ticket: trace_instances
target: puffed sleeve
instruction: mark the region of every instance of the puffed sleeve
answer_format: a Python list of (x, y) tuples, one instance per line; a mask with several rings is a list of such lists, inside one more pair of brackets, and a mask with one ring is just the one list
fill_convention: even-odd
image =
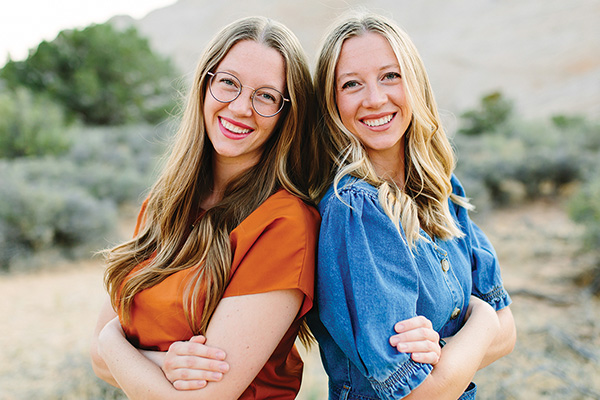
[(393, 329), (396, 322), (416, 316), (418, 289), (418, 272), (411, 254), (399, 232), (380, 207), (375, 194), (349, 188), (340, 190), (341, 200), (333, 194), (321, 209), (322, 220), (319, 240), (317, 270), (317, 295), (320, 321), (338, 346), (370, 382), (374, 389), (382, 399), (396, 399), (407, 395), (422, 382), (432, 370), (432, 365), (413, 362), (409, 354), (399, 352), (389, 344), (389, 337), (395, 333)]
[[(497, 255), (493, 246), (485, 234), (469, 217), (467, 211), (463, 208), (459, 208), (458, 216), (460, 224), (465, 233), (471, 248), (471, 258), (473, 285), (472, 290), (472, 294), (481, 299), (489, 303), (495, 310), (499, 310), (511, 304), (511, 299), (503, 284), (499, 262)], [(454, 193), (464, 197), (465, 193), (463, 187), (455, 176), (452, 176), (452, 183)]]

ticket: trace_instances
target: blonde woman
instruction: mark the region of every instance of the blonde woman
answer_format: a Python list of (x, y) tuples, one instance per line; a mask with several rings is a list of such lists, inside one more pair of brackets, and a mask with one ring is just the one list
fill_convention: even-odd
[[(516, 337), (509, 296), (503, 287), (497, 258), (489, 241), (467, 215), (471, 207), (459, 182), (453, 174), (454, 162), (452, 150), (441, 124), (431, 88), (420, 56), (407, 35), (395, 23), (381, 16), (365, 13), (350, 13), (334, 25), (327, 35), (318, 57), (315, 80), (316, 92), (324, 122), (323, 137), (325, 149), (333, 167), (334, 180), (318, 206), (322, 220), (319, 240), (316, 297), (318, 305), (310, 315), (309, 324), (320, 345), (323, 363), (328, 374), (330, 399), (469, 399), (475, 397), (476, 386), (470, 382), (476, 371), (511, 351)], [(395, 322), (418, 316), (425, 317), (447, 342), (436, 365), (420, 363), (411, 358), (400, 341), (406, 334), (392, 335), (403, 327)]]
[[(236, 21), (219, 32), (208, 46), (199, 62), (180, 127), (164, 170), (152, 188), (141, 210), (134, 238), (106, 252), (107, 266), (105, 280), (110, 297), (99, 318), (91, 351), (94, 369), (99, 377), (121, 388), (131, 399), (248, 399), (269, 398), (294, 399), (300, 386), (302, 362), (294, 346), (297, 335), (306, 338), (303, 318), (313, 303), (315, 249), (319, 217), (309, 194), (310, 171), (303, 170), (311, 156), (309, 106), (313, 102), (311, 81), (305, 55), (294, 35), (281, 24), (261, 17), (252, 17)], [(207, 355), (212, 358), (213, 382), (200, 390), (177, 390), (165, 375), (176, 376), (177, 361), (164, 367), (165, 353), (174, 342), (191, 339), (189, 347), (201, 343), (200, 334), (206, 337)], [(184, 380), (180, 388), (192, 388)]]

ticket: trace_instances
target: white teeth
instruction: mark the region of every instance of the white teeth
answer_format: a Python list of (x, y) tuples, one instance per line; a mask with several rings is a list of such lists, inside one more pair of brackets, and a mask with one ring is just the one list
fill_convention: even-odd
[(246, 134), (251, 132), (253, 130), (249, 129), (244, 129), (235, 125), (232, 124), (225, 120), (221, 118), (220, 120), (223, 126), (228, 130), (237, 134)]
[(372, 127), (377, 127), (385, 124), (389, 122), (390, 122), (393, 117), (393, 113), (389, 115), (378, 119), (370, 120), (363, 120), (363, 121), (367, 126)]

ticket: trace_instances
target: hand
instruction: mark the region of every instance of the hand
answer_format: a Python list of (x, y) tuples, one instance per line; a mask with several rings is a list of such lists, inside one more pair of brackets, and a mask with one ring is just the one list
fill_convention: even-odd
[(205, 345), (206, 338), (200, 335), (192, 337), (189, 341), (183, 342), (174, 342), (170, 347), (165, 357), (162, 369), (165, 375), (177, 390), (194, 390), (203, 388), (207, 385), (209, 381), (218, 381), (222, 379), (224, 373), (229, 370), (229, 364), (223, 361), (226, 356), (225, 352), (219, 349)]
[(397, 323), (393, 328), (398, 334), (390, 337), (390, 344), (395, 347), (400, 352), (411, 353), (412, 361), (434, 365), (439, 361), (441, 354), (441, 348), (439, 344), (439, 335), (432, 327), (431, 321), (422, 316), (418, 316)]

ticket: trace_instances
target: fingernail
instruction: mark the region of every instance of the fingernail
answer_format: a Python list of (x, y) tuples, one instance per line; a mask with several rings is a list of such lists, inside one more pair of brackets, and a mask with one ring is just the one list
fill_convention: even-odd
[(223, 373), (217, 372), (213, 372), (213, 378), (217, 379), (217, 380), (221, 379), (223, 375), (221, 374)]
[(397, 349), (400, 351), (405, 351), (407, 349), (407, 345), (403, 343), (401, 343), (397, 345)]
[(222, 372), (226, 372), (230, 369), (229, 368), (228, 364), (224, 363), (219, 365), (219, 370)]
[(397, 323), (395, 327), (396, 332), (400, 333), (404, 328), (404, 325), (401, 323)]
[(225, 353), (221, 351), (219, 351), (216, 353), (216, 357), (221, 360), (224, 360), (225, 358)]

